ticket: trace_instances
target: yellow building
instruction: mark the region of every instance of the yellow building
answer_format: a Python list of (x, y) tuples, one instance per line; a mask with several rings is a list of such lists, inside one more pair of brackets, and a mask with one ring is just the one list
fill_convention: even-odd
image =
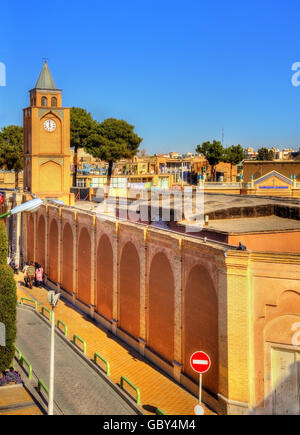
[[(15, 189), (16, 185), (16, 175), (14, 171), (0, 171), (0, 189)], [(18, 187), (22, 188), (23, 184), (23, 172), (19, 172), (18, 178), (19, 182), (18, 181), (19, 186)]]
[(47, 62), (45, 62), (38, 80), (34, 89), (30, 91), (30, 106), (23, 111), (24, 138), (24, 190), (37, 195), (42, 198), (49, 198), (63, 200), (66, 204), (71, 205), (73, 201), (73, 197), (70, 193), (70, 165), (71, 161), (70, 156), (70, 108), (62, 108), (62, 91), (57, 89), (48, 67)]

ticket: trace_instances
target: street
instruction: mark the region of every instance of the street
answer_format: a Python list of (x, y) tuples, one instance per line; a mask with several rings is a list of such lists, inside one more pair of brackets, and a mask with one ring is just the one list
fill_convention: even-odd
[[(134, 410), (125, 402), (123, 398), (119, 395), (70, 348), (63, 340), (63, 339), (56, 334), (55, 347), (55, 382), (54, 399), (65, 415), (135, 415)], [(36, 375), (44, 381), (48, 386), (49, 382), (50, 333), (50, 327), (31, 311), (18, 309), (17, 314), (18, 315), (17, 322), (18, 329), (17, 340), (17, 345), (21, 350), (23, 354), (30, 362)]]

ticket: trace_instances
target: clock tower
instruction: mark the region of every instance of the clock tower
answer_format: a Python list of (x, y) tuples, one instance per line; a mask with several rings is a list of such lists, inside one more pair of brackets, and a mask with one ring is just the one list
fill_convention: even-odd
[(57, 89), (49, 69), (46, 60), (35, 87), (30, 92), (30, 106), (23, 110), (24, 142), (24, 190), (43, 198), (63, 200), (66, 205), (71, 205), (74, 201), (74, 195), (70, 193), (71, 182), (70, 169), (71, 158), (70, 153), (70, 108), (62, 108), (62, 91)]

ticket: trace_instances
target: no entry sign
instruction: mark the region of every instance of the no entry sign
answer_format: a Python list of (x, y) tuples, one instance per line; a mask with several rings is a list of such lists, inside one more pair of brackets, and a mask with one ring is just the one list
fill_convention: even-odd
[(192, 369), (196, 372), (200, 374), (203, 374), (210, 370), (211, 365), (211, 361), (210, 358), (205, 352), (199, 351), (194, 353), (191, 357), (190, 362)]

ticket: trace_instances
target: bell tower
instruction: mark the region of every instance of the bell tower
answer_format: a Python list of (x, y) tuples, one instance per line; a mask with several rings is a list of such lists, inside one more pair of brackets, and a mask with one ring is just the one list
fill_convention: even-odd
[(63, 200), (66, 205), (71, 205), (74, 201), (74, 195), (70, 193), (71, 182), (70, 171), (71, 156), (70, 155), (70, 108), (62, 108), (62, 90), (57, 89), (49, 69), (46, 60), (37, 82), (35, 88), (30, 91), (30, 106), (23, 110), (24, 142), (24, 190), (43, 198)]

